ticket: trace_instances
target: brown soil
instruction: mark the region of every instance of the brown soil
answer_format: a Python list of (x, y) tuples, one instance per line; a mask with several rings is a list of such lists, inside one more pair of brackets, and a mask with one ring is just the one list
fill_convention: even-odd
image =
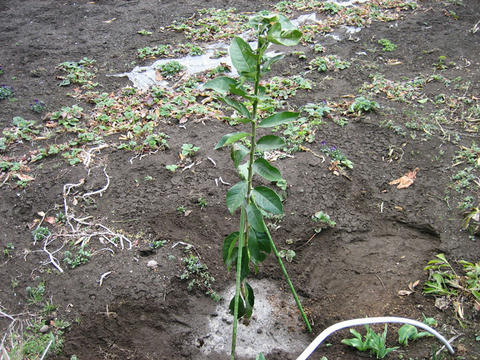
[[(187, 122), (184, 129), (173, 121), (160, 129), (169, 135), (170, 149), (131, 159), (137, 154), (107, 147), (96, 153), (91, 166), (70, 165), (59, 155), (28, 165), (34, 180), (24, 190), (9, 179), (0, 189), (0, 246), (12, 243), (15, 248), (0, 264), (1, 310), (9, 315), (40, 310), (27, 304), (26, 287), (46, 281), (47, 297), (58, 307), (55, 316), (73, 321), (64, 337), (64, 351), (55, 358), (68, 360), (74, 353), (80, 359), (167, 359), (214, 358), (202, 354), (195, 317), (214, 314), (216, 304), (199, 291), (189, 292), (180, 277), (183, 267), (184, 246), (177, 242), (189, 242), (214, 278), (213, 288), (219, 293), (233, 283), (233, 275), (226, 272), (220, 255), (223, 237), (237, 227), (238, 217), (229, 215), (224, 203), (227, 186), (214, 184), (217, 178), (236, 183), (228, 152), (212, 150), (221, 135), (232, 131), (224, 121)], [(295, 152), (294, 157), (276, 161), (288, 183), (285, 214), (273, 236), (281, 249), (294, 249), (297, 255), (287, 268), (315, 327), (311, 339), (329, 325), (342, 320), (368, 316), (402, 316), (422, 320), (422, 314), (436, 318), (445, 337), (453, 336), (452, 328), (464, 334), (453, 343), (462, 359), (480, 359), (479, 315), (466, 300), (463, 330), (451, 309), (441, 311), (434, 306), (434, 298), (423, 295), (421, 289), (428, 275), (422, 268), (440, 251), (452, 260), (480, 260), (479, 240), (460, 230), (462, 217), (455, 205), (463, 198), (451, 189), (452, 160), (460, 145), (469, 146), (478, 135), (451, 128), (461, 134), (458, 143), (435, 135), (429, 138), (404, 136), (381, 124), (390, 119), (403, 125), (406, 116), (402, 103), (389, 104), (387, 98), (377, 95), (382, 110), (349, 120), (343, 128), (328, 120), (318, 128), (315, 141), (307, 146), (320, 155), (323, 141), (340, 148), (355, 165), (345, 176), (335, 176), (328, 168), (330, 163), (308, 152)], [(51, 112), (67, 105), (80, 104), (88, 114), (93, 107), (67, 95), (73, 87), (59, 88), (57, 64), (86, 57), (97, 60), (100, 91), (112, 92), (130, 84), (125, 78), (106, 76), (131, 70), (138, 48), (165, 43), (176, 45), (186, 41), (181, 34), (163, 29), (177, 19), (193, 16), (199, 8), (236, 8), (247, 13), (271, 7), (274, 1), (158, 1), (152, 0), (112, 1), (1, 0), (0, 5), (0, 63), (4, 72), (0, 81), (14, 88), (16, 101), (0, 100), (0, 128), (9, 128), (14, 115), (42, 122), (41, 116), (29, 111), (32, 99), (43, 99)], [(480, 1), (464, 0), (462, 6), (446, 1), (420, 1), (417, 10), (401, 11), (401, 19), (393, 22), (375, 22), (354, 35), (359, 41), (320, 39), (330, 53), (352, 60), (351, 68), (326, 75), (311, 71), (307, 76), (315, 83), (311, 91), (300, 91), (289, 101), (293, 109), (309, 102), (346, 100), (375, 72), (394, 80), (432, 74), (439, 55), (456, 64), (442, 74), (451, 79), (459, 76), (471, 82), (467, 95), (478, 103), (480, 91), (479, 34), (470, 31), (480, 18)], [(80, 199), (75, 209), (77, 217), (83, 216), (128, 235), (135, 243), (131, 250), (112, 247), (113, 254), (95, 237), (89, 245), (94, 254), (88, 263), (78, 267), (58, 274), (52, 265), (40, 265), (48, 259), (39, 244), (33, 245), (31, 231), (38, 223), (40, 211), (51, 217), (64, 208), (63, 186), (85, 179), (72, 196), (99, 189), (105, 185), (104, 166), (110, 179), (108, 189), (89, 203)], [(349, 333), (345, 331), (331, 337), (311, 358), (352, 359), (368, 357), (339, 344)], [(433, 339), (422, 339), (388, 356), (426, 360), (440, 344)], [(195, 167), (172, 174), (164, 166), (178, 162), (178, 151), (185, 142), (200, 146)], [(284, 297), (290, 296), (272, 255), (253, 277), (269, 280), (284, 288)], [(17, 142), (0, 154), (3, 159), (20, 159), (39, 146), (40, 140)], [(313, 237), (312, 213), (321, 210), (329, 214), (338, 225)], [(388, 183), (416, 167), (420, 169), (414, 185), (400, 191)], [(307, 63), (291, 55), (275, 69), (274, 74), (291, 75)], [(369, 51), (384, 37), (398, 45), (396, 52)], [(397, 294), (416, 279), (421, 283), (409, 297)], [(268, 359), (294, 359), (297, 355), (278, 351), (267, 355)], [(168, 241), (162, 248), (147, 252), (148, 244), (159, 239)], [(430, 82), (423, 91), (433, 96), (443, 91)], [(396, 326), (389, 327), (389, 343), (393, 344)], [(193, 211), (186, 216), (177, 212), (179, 205)], [(200, 196), (209, 204), (202, 210), (196, 203)], [(153, 32), (150, 37), (136, 34), (142, 28)], [(155, 259), (159, 265), (154, 271), (145, 265)], [(105, 272), (111, 272), (100, 287), (98, 281)], [(304, 48), (308, 59), (316, 56), (310, 48)], [(10, 322), (3, 316), (0, 323), (5, 330)], [(62, 231), (59, 223), (48, 226), (54, 231)], [(391, 58), (401, 64), (389, 66)], [(230, 336), (230, 327), (226, 325), (225, 336)], [(453, 10), (459, 19), (447, 15)], [(445, 202), (446, 190), (451, 197)], [(19, 284), (12, 289), (12, 280)]]

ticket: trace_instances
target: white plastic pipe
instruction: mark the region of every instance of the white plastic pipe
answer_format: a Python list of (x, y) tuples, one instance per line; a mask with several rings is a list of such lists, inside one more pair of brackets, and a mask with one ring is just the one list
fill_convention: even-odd
[(434, 329), (427, 325), (419, 321), (406, 318), (396, 317), (374, 317), (370, 318), (364, 318), (348, 320), (332, 325), (319, 334), (314, 340), (302, 353), (296, 360), (306, 360), (327, 337), (339, 330), (352, 327), (357, 326), (381, 323), (399, 323), (413, 325), (429, 332), (441, 341), (447, 348), (451, 354), (455, 354), (452, 347), (446, 339)]

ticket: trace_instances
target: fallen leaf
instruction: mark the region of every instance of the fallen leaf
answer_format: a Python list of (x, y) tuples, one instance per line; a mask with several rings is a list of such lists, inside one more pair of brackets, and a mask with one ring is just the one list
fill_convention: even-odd
[(24, 174), (20, 173), (19, 173), (15, 173), (14, 176), (18, 178), (21, 181), (33, 181), (34, 179), (34, 177)]
[(45, 217), (46, 214), (44, 213), (46, 212), (40, 211), (36, 213), (38, 214), (36, 215), (39, 215), (41, 217)]
[(410, 282), (408, 286), (408, 288), (412, 291), (414, 291), (415, 287), (419, 284), (420, 280), (416, 280), (415, 282)]
[(413, 291), (405, 290), (399, 290), (398, 293), (399, 296), (407, 296), (413, 293)]
[(46, 222), (53, 225), (54, 223), (55, 225), (56, 221), (55, 217), (49, 216), (51, 217), (47, 217), (43, 220)]
[(399, 211), (403, 211), (403, 208), (399, 206), (394, 206), (395, 209)]
[(480, 311), (480, 304), (477, 300), (476, 302), (475, 300), (474, 305), (476, 311)]
[(397, 185), (398, 183), (397, 189), (402, 189), (410, 187), (413, 184), (417, 174), (419, 170), (419, 168), (418, 167), (413, 170), (414, 171), (409, 171), (404, 175), (401, 177), (390, 182), (388, 183), (391, 185)]
[(104, 21), (104, 23), (108, 23), (107, 24), (112, 22), (116, 20), (116, 18), (112, 18), (112, 19)]
[(190, 215), (192, 211), (193, 210), (186, 210), (184, 214), (185, 217)]

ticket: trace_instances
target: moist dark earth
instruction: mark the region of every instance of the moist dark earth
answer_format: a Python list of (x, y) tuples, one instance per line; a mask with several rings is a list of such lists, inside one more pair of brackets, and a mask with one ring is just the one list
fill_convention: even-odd
[[(314, 328), (310, 340), (328, 326), (346, 319), (377, 316), (400, 316), (421, 320), (424, 314), (437, 320), (438, 330), (448, 338), (462, 334), (453, 341), (457, 359), (480, 359), (480, 317), (472, 298), (463, 298), (463, 320), (452, 305), (442, 310), (435, 306), (435, 298), (421, 293), (428, 274), (423, 267), (439, 253), (443, 253), (460, 273), (459, 260), (480, 261), (479, 238), (462, 229), (463, 212), (456, 206), (466, 195), (455, 191), (452, 178), (457, 172), (456, 152), (478, 140), (477, 128), (453, 120), (429, 132), (405, 127), (407, 120), (417, 120), (437, 110), (434, 101), (419, 103), (421, 99), (456, 94), (479, 106), (480, 92), (480, 29), (480, 2), (473, 0), (456, 1), (416, 1), (417, 7), (392, 6), (390, 11), (399, 16), (391, 21), (372, 20), (359, 31), (336, 40), (319, 32), (314, 39), (325, 47), (324, 55), (334, 54), (351, 62), (349, 69), (324, 72), (308, 69), (309, 61), (319, 55), (308, 42), (286, 51), (305, 51), (306, 60), (290, 54), (268, 76), (290, 76), (301, 74), (312, 82), (312, 89), (300, 89), (282, 105), (295, 110), (308, 103), (351, 104), (364, 84), (370, 84), (374, 73), (396, 82), (437, 74), (458, 82), (458, 87), (428, 80), (421, 89), (422, 94), (406, 104), (380, 90), (367, 93), (380, 105), (376, 111), (356, 115), (345, 112), (346, 125), (340, 126), (327, 116), (315, 129), (314, 138), (298, 151), (275, 161), (287, 182), (284, 205), (285, 217), (272, 223), (273, 236), (280, 249), (296, 251), (294, 259), (285, 264)], [(13, 330), (30, 334), (27, 325), (41, 321), (58, 333), (55, 323), (61, 319), (71, 324), (63, 330), (63, 350), (47, 354), (54, 359), (159, 359), (227, 359), (228, 353), (204, 354), (198, 317), (213, 317), (217, 304), (197, 288), (187, 290), (187, 281), (181, 279), (187, 246), (215, 279), (211, 286), (218, 294), (234, 284), (234, 274), (226, 271), (221, 255), (223, 238), (238, 227), (238, 214), (230, 215), (224, 202), (228, 185), (238, 181), (227, 150), (213, 150), (221, 135), (236, 131), (219, 116), (185, 121), (167, 117), (155, 124), (157, 130), (168, 135), (168, 149), (155, 151), (117, 149), (124, 133), (105, 133), (99, 142), (78, 144), (92, 159), (72, 165), (59, 154), (32, 161), (39, 148), (72, 140), (78, 135), (52, 128), (48, 136), (10, 141), (0, 153), (1, 161), (22, 163), (21, 173), (34, 178), (21, 185), (11, 169), (0, 169), (0, 246), (4, 251), (0, 266), (0, 324), (6, 337)], [(274, 9), (275, 1), (108, 1), (1, 0), (0, 5), (0, 82), (14, 89), (14, 96), (0, 101), (0, 128), (11, 129), (13, 117), (21, 117), (48, 128), (47, 114), (75, 104), (83, 108), (79, 127), (89, 122), (96, 108), (78, 85), (58, 86), (65, 74), (57, 65), (86, 57), (95, 60), (95, 91), (114, 95), (132, 85), (127, 78), (112, 76), (155, 61), (151, 58), (138, 59), (137, 49), (166, 43), (174, 48), (188, 42), (205, 43), (185, 38), (184, 34), (169, 27), (174, 21), (200, 18), (202, 8), (235, 9), (238, 14)], [(84, 233), (105, 230), (99, 224), (131, 240), (115, 246), (101, 236), (92, 236), (86, 245), (92, 255), (88, 262), (72, 269), (64, 263), (65, 251), (75, 252), (83, 236), (73, 236), (75, 227)], [(350, 335), (346, 329), (332, 336), (310, 358), (355, 359), (371, 357), (339, 343)], [(441, 344), (433, 338), (423, 338), (386, 356), (392, 359), (430, 359)], [(291, 296), (272, 254), (252, 278), (268, 280), (280, 287), (285, 300)], [(31, 232), (41, 225), (57, 236), (49, 249), (55, 253), (63, 273), (50, 263), (41, 240), (34, 243)], [(341, 150), (355, 166), (336, 173), (322, 151), (326, 144)], [(311, 216), (319, 210), (330, 215), (337, 225), (317, 233)], [(388, 183), (417, 168), (415, 183), (400, 190)], [(181, 163), (178, 154), (183, 143), (201, 147), (191, 160)], [(44, 282), (46, 290), (40, 303), (32, 305), (26, 287), (35, 287)], [(278, 349), (265, 354), (267, 359), (295, 359), (299, 354)], [(79, 222), (62, 223), (56, 214), (65, 210), (65, 203)], [(384, 37), (399, 47), (393, 52), (383, 51), (377, 41)], [(38, 98), (48, 107), (41, 115), (31, 111), (30, 104)], [(388, 345), (395, 346), (397, 326), (389, 326)], [(53, 314), (41, 315), (46, 301), (57, 306)], [(407, 295), (398, 295), (417, 279), (420, 283)], [(472, 183), (469, 194), (477, 201), (479, 184)], [(185, 167), (171, 173), (165, 166), (179, 163)], [(313, 12), (296, 9), (287, 16), (292, 17)], [(452, 104), (447, 116), (459, 117)], [(230, 337), (231, 327), (225, 323), (225, 338)], [(156, 250), (149, 245), (156, 241), (164, 241)], [(152, 259), (159, 264), (154, 269), (146, 265)], [(409, 113), (413, 104), (426, 104)], [(152, 35), (138, 34), (143, 28)], [(200, 197), (208, 205), (199, 207)]]

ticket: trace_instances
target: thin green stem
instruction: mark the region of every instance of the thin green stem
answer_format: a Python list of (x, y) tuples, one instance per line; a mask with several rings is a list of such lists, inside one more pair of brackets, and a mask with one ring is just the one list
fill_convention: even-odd
[(272, 249), (282, 270), (284, 276), (290, 288), (290, 290), (295, 300), (297, 306), (299, 310), (307, 328), (308, 332), (312, 332), (312, 328), (304, 311), (300, 301), (291, 281), (280, 255), (274, 243), (270, 233), (267, 227), (267, 235)]
[(232, 336), (231, 359), (234, 360), (235, 358), (235, 353), (237, 332), (238, 320), (238, 314), (239, 302), (241, 283), (241, 276), (243, 249), (245, 228), (245, 209), (242, 205), (241, 209), (240, 224), (240, 228), (238, 244), (238, 249), (236, 267), (236, 285), (234, 301), (234, 310), (233, 329)]

